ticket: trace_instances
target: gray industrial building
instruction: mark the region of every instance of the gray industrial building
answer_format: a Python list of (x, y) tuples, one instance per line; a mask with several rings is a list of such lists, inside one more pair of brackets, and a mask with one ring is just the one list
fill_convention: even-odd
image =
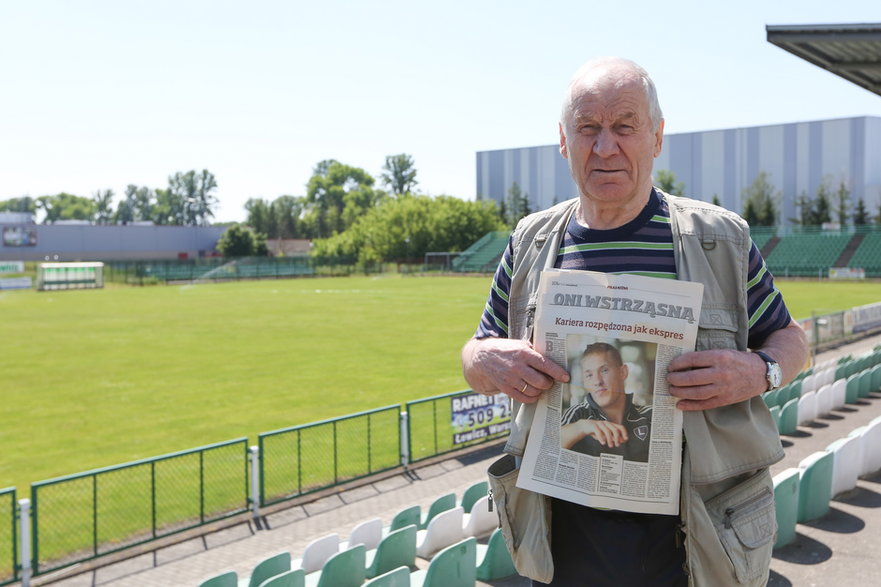
[[(820, 186), (824, 181), (833, 193), (843, 181), (849, 190), (852, 205), (862, 198), (870, 213), (875, 214), (881, 201), (881, 117), (860, 117), (665, 135), (662, 154), (655, 160), (654, 171), (669, 170), (685, 185), (685, 195), (707, 201), (717, 197), (723, 206), (738, 212), (743, 211), (743, 192), (763, 171), (782, 196), (780, 209), (782, 222), (797, 216), (796, 201), (800, 196), (815, 197)], [(504, 201), (514, 183), (527, 195), (531, 210), (543, 209), (577, 194), (565, 159), (559, 154), (559, 144), (544, 146), (477, 152), (477, 194), (483, 198)]]
[(219, 238), (227, 227), (194, 227), (143, 225), (39, 224), (35, 224), (30, 214), (0, 213), (0, 261), (105, 261), (183, 259), (196, 259), (213, 253)]

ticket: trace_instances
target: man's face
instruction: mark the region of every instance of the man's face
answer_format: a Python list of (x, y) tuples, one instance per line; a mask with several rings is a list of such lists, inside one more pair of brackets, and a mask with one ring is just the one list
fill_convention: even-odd
[(623, 78), (606, 72), (584, 78), (572, 90), (566, 116), (560, 125), (560, 152), (568, 161), (571, 173), (586, 204), (606, 208), (628, 208), (641, 209), (650, 194), (653, 159), (661, 153), (663, 131), (663, 120), (655, 128), (649, 116), (648, 100), (642, 83), (637, 79)]
[(583, 387), (588, 392), (599, 407), (605, 408), (623, 404), (626, 400), (624, 383), (627, 377), (628, 369), (626, 365), (619, 364), (611, 353), (601, 353), (592, 353), (583, 358), (581, 362)]

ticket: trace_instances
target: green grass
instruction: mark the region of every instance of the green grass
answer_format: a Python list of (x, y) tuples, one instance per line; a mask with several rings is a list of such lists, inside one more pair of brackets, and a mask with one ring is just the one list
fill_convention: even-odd
[(467, 388), (459, 368), (458, 350), (474, 330), (488, 290), (489, 278), (397, 278), (391, 277), (284, 280), (201, 285), (52, 292), (12, 292), (0, 294), (5, 348), (0, 360), (5, 383), (0, 423), (0, 487), (15, 486), (25, 492), (31, 482), (245, 436), (255, 440), (259, 433)]
[[(355, 277), (76, 291), (0, 293), (4, 350), (0, 359), (5, 386), (0, 421), (0, 487), (17, 486), (24, 493), (31, 482), (246, 436), (254, 441), (259, 433), (467, 388), (460, 372), (458, 350), (474, 329), (486, 298), (488, 277), (427, 278)], [(881, 282), (778, 281), (793, 314), (800, 319), (881, 300)]]

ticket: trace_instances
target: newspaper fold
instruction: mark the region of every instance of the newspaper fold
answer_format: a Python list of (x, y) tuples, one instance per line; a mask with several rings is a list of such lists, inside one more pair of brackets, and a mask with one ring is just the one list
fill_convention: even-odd
[(533, 343), (538, 351), (570, 370), (570, 383), (557, 384), (538, 401), (517, 485), (524, 488), (588, 506), (643, 513), (678, 514), (682, 447), (682, 412), (678, 410), (666, 384), (667, 365), (676, 355), (694, 349), (703, 290), (703, 284), (651, 277), (549, 269), (541, 275), (534, 326)]

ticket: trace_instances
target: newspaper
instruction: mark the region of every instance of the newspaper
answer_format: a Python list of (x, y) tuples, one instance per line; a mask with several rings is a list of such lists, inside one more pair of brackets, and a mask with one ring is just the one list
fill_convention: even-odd
[(538, 400), (517, 486), (587, 506), (643, 513), (678, 514), (682, 447), (682, 412), (676, 408), (666, 382), (667, 365), (676, 355), (694, 349), (704, 284), (649, 277), (563, 270), (545, 270), (541, 276), (535, 319), (533, 341), (535, 348), (570, 371), (570, 383), (556, 385)]

